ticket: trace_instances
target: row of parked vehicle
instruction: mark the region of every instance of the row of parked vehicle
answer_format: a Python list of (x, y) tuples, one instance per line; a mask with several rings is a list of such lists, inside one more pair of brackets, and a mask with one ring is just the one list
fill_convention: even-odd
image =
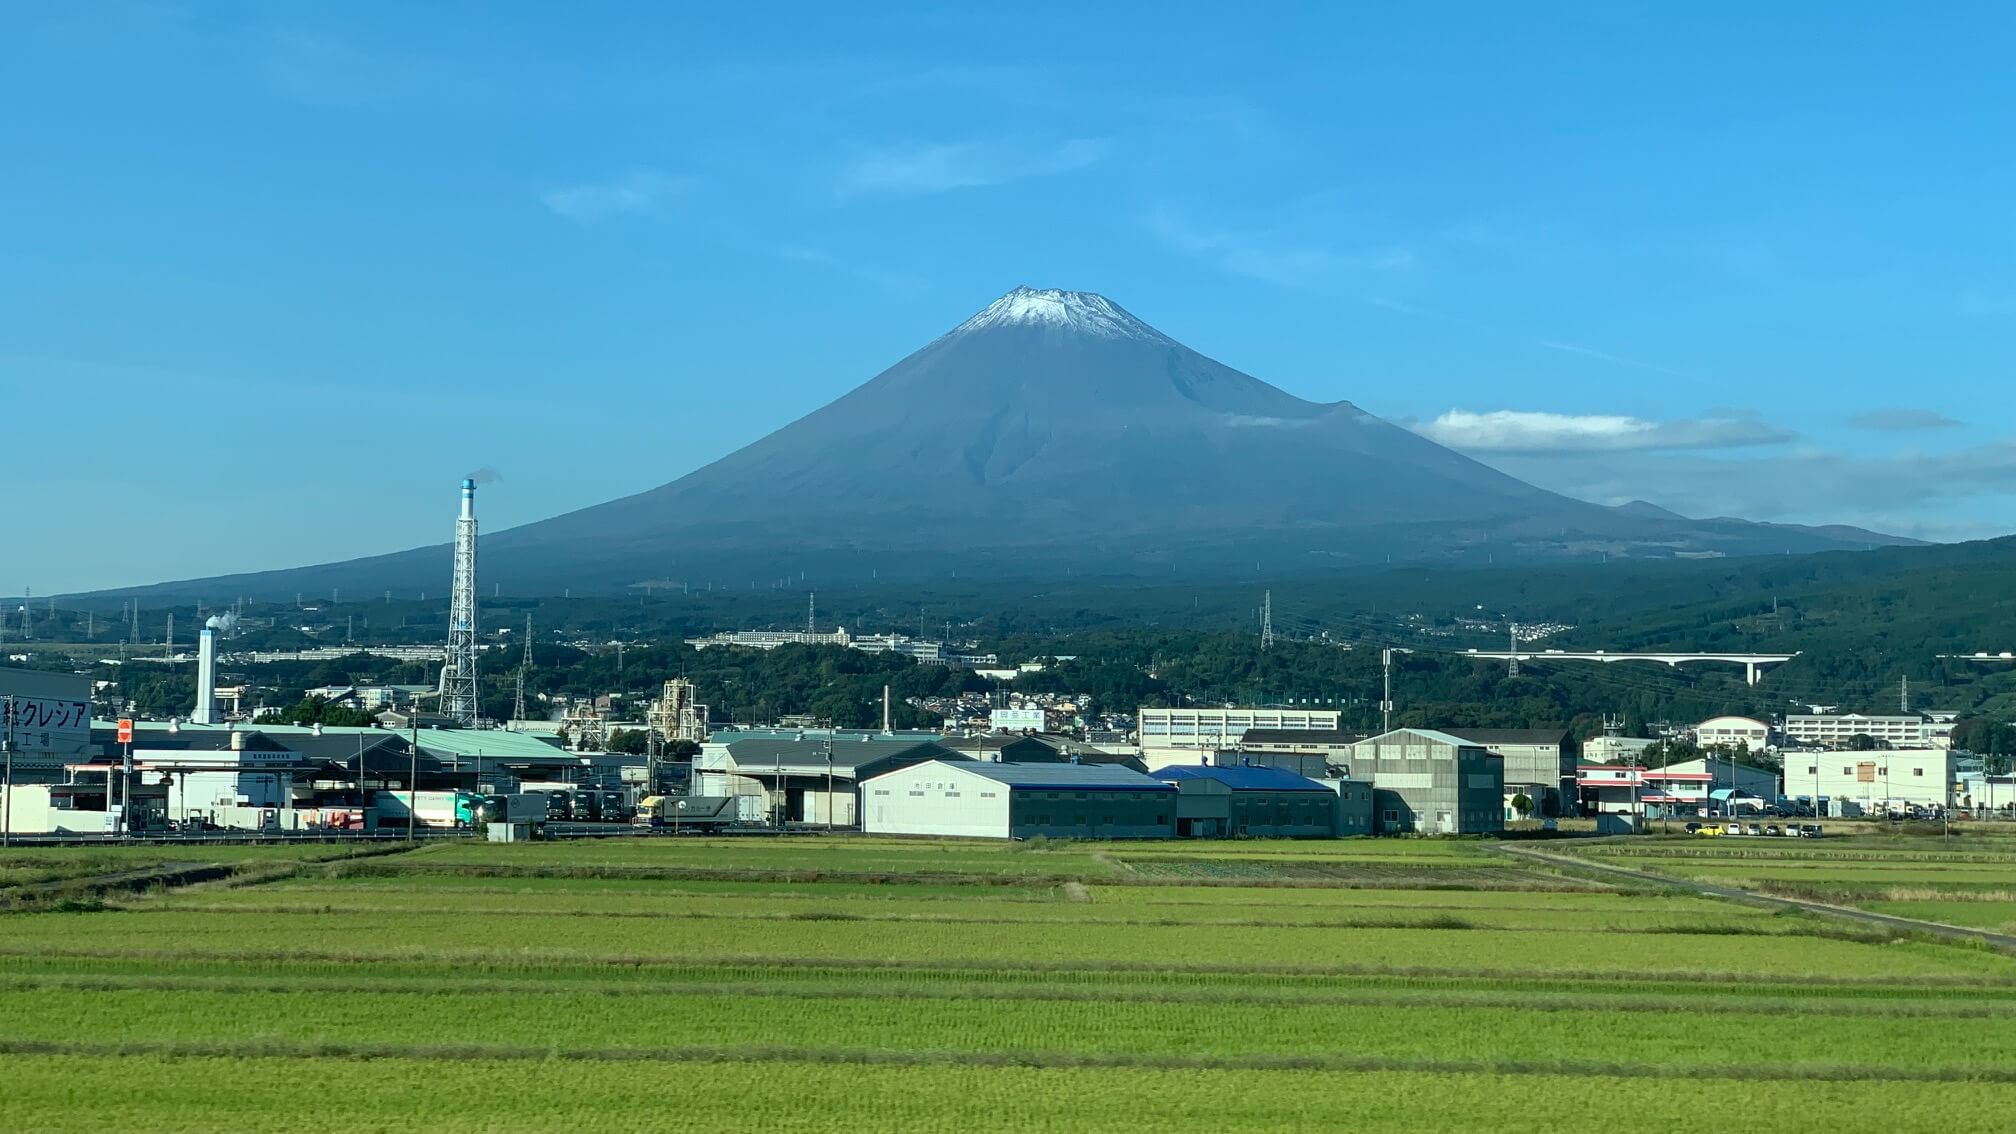
[(1747, 823), (1732, 821), (1720, 823), (1688, 823), (1685, 828), (1689, 834), (1704, 837), (1741, 836), (1818, 838), (1823, 836), (1823, 828), (1817, 824), (1805, 824)]

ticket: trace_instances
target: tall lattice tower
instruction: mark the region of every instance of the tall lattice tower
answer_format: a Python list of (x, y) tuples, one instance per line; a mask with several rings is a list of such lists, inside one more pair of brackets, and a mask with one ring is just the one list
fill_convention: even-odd
[(528, 613), (523, 644), (523, 659), (515, 677), (514, 720), (526, 720), (525, 680), (528, 673), (532, 666), (532, 639), (533, 629), (532, 616)]
[(475, 727), (480, 719), (480, 689), (477, 666), (476, 552), (477, 528), (474, 509), (475, 481), (466, 478), (461, 485), (461, 509), (457, 523), (453, 558), (452, 593), (447, 660), (441, 675), (441, 711), (458, 726)]
[(1271, 589), (1264, 592), (1262, 612), (1262, 620), (1260, 640), (1260, 649), (1265, 650), (1271, 649), (1275, 639), (1271, 615)]

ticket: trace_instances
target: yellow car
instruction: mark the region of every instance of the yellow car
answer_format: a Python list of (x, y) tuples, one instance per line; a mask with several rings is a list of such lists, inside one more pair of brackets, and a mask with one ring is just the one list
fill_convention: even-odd
[(1717, 837), (1724, 834), (1723, 828), (1719, 825), (1706, 825), (1696, 829), (1693, 833), (1699, 837)]

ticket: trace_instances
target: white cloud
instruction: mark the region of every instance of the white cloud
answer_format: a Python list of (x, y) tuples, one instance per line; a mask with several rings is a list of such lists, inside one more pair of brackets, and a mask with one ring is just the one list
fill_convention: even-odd
[(841, 172), (840, 190), (849, 195), (874, 193), (929, 194), (1073, 172), (1103, 160), (1110, 147), (1101, 139), (1078, 138), (1045, 145), (1006, 140), (917, 145), (885, 148), (866, 153)]
[(1902, 432), (1950, 428), (1959, 426), (1962, 422), (1932, 410), (1899, 407), (1871, 411), (1852, 418), (1850, 423), (1860, 428), (1885, 432)]
[(607, 216), (648, 212), (654, 209), (668, 196), (684, 190), (692, 184), (692, 179), (646, 170), (631, 173), (609, 181), (574, 185), (544, 192), (539, 199), (553, 212), (576, 222), (587, 223)]
[(1451, 410), (1432, 421), (1410, 426), (1418, 433), (1441, 444), (1464, 451), (1539, 454), (1727, 448), (1777, 444), (1792, 440), (1793, 435), (1741, 411), (1717, 411), (1703, 418), (1660, 422), (1623, 415), (1576, 415), (1534, 411), (1499, 410), (1483, 412)]
[(1907, 452), (1869, 456), (1800, 451), (1753, 456), (1635, 452), (1590, 453), (1544, 456), (1525, 454), (1486, 455), (1488, 463), (1508, 473), (1555, 491), (1605, 505), (1646, 499), (1690, 516), (1724, 516), (1803, 523), (1847, 523), (1925, 539), (1975, 538), (2008, 533), (2016, 524), (1993, 518), (2010, 515), (2016, 499), (2016, 440), (1942, 453)]

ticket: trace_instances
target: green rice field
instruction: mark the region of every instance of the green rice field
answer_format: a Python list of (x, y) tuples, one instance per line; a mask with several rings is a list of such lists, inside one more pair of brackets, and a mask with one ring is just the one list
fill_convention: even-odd
[[(837, 1131), (1402, 1130), (1551, 1131), (1634, 1113), (1632, 1100), (1714, 1097), (1715, 1107), (1658, 1105), (1660, 1130), (1727, 1130), (1731, 1124), (1952, 1132), (2004, 1130), (2016, 1092), (2016, 956), (1981, 947), (1532, 864), (1465, 840), (1011, 845), (834, 837), (629, 839), (495, 846), (468, 842), (341, 858), (326, 847), (239, 848), (241, 872), (221, 881), (0, 914), (0, 1130), (292, 1131), (334, 1123), (360, 1131)], [(1577, 853), (1675, 879), (1795, 876), (1790, 885), (1840, 885), (1869, 903), (2000, 924), (2016, 897), (1970, 900), (2002, 854), (1988, 847), (1788, 844), (1777, 858), (1669, 839), (1586, 843)], [(126, 848), (0, 857), (0, 874), (133, 869), (150, 851)]]

